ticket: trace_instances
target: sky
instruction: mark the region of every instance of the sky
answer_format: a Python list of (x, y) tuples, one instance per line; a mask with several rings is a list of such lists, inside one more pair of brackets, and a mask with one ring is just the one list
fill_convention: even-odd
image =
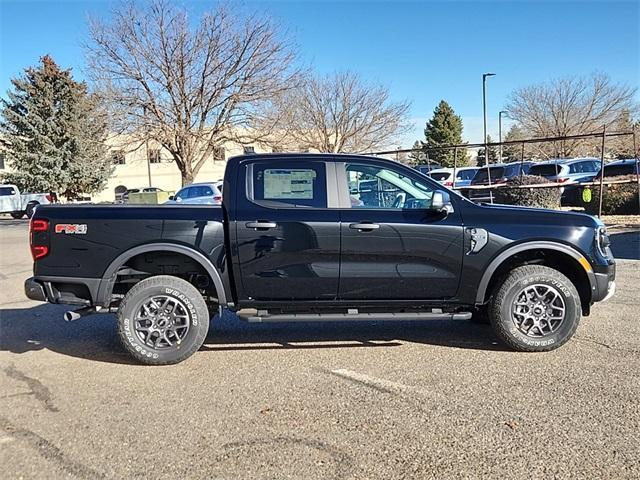
[[(259, 1), (229, 2), (240, 14), (259, 10), (273, 16), (295, 41), (302, 63), (321, 73), (352, 70), (368, 81), (387, 85), (394, 99), (411, 102), (410, 118), (413, 128), (398, 141), (398, 146), (407, 147), (423, 135), (424, 124), (439, 101), (445, 99), (463, 119), (465, 141), (480, 142), (482, 138), (482, 73), (496, 73), (487, 83), (488, 134), (497, 139), (498, 112), (503, 109), (510, 93), (517, 88), (563, 76), (586, 75), (596, 71), (605, 72), (618, 82), (640, 87), (640, 1), (595, 1), (569, 2), (548, 0), (478, 1), (419, 1), (407, 2), (373, 1), (333, 2), (317, 1)], [(77, 79), (86, 77), (82, 43), (87, 41), (87, 19), (90, 15), (106, 20), (118, 2), (110, 0), (58, 1), (0, 0), (0, 96), (5, 97), (12, 77), (19, 75), (24, 68), (36, 64), (42, 55), (49, 54), (63, 67), (71, 67)], [(214, 1), (180, 1), (193, 11), (193, 16), (211, 7)], [(509, 125), (508, 118), (502, 126), (505, 131)]]

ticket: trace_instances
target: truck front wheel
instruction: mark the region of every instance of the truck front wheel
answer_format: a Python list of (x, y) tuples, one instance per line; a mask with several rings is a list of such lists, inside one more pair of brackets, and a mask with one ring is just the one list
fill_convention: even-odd
[(180, 278), (164, 275), (159, 275), (142, 280), (132, 287), (121, 302), (118, 312), (118, 331), (122, 344), (129, 353), (140, 362), (151, 365), (164, 365), (178, 363), (190, 356), (201, 347), (208, 332), (209, 322), (209, 314), (207, 306), (200, 292), (190, 283)]
[(559, 347), (568, 341), (573, 335), (578, 327), (581, 315), (581, 307), (579, 295), (573, 283), (564, 275), (558, 271), (548, 267), (539, 265), (529, 265), (516, 268), (509, 273), (496, 291), (489, 305), (489, 315), (493, 329), (502, 342), (515, 350), (531, 352), (549, 351)]

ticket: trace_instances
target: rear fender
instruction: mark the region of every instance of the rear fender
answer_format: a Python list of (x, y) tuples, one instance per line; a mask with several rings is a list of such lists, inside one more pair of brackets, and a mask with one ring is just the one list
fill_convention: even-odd
[(227, 300), (223, 282), (220, 273), (206, 256), (200, 252), (192, 248), (183, 245), (167, 243), (153, 243), (135, 247), (123, 253), (113, 260), (104, 273), (100, 282), (98, 293), (97, 304), (107, 306), (109, 303), (114, 286), (118, 270), (130, 259), (139, 254), (154, 252), (173, 252), (183, 254), (193, 259), (202, 266), (212, 279), (218, 297), (219, 305), (226, 306)]

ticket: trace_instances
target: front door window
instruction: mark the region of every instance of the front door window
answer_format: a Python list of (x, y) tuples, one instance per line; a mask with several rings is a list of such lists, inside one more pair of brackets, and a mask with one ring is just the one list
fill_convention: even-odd
[(383, 167), (372, 165), (348, 164), (346, 170), (351, 208), (374, 209), (430, 209), (434, 189), (427, 184), (398, 171)]

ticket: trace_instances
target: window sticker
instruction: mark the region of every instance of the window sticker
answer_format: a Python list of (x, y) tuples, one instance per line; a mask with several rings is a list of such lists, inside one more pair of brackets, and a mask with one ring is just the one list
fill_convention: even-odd
[(281, 199), (313, 199), (313, 184), (316, 177), (316, 171), (309, 169), (266, 169), (264, 172), (264, 199), (278, 200)]

